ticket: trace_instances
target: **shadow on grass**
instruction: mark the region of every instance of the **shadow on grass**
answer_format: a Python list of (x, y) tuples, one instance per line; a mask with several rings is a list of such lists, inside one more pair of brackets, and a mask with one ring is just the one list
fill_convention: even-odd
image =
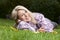
[(55, 29), (60, 29), (60, 24), (54, 28)]

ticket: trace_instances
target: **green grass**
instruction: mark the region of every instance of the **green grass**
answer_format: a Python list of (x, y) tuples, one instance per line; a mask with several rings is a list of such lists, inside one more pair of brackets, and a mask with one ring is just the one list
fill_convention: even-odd
[(11, 27), (13, 26), (14, 22), (13, 20), (4, 19), (0, 19), (0, 40), (60, 40), (60, 27), (59, 25), (57, 29), (54, 30), (58, 32), (57, 34), (55, 33), (38, 33), (36, 34), (30, 31), (26, 30), (25, 31), (23, 30), (15, 31), (10, 28)]

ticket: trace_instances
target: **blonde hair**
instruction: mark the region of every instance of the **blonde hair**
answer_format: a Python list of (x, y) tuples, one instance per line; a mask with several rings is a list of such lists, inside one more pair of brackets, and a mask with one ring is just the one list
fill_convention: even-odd
[(37, 23), (35, 19), (34, 20), (34, 16), (32, 16), (32, 12), (30, 11), (26, 8), (23, 6), (19, 5), (15, 7), (12, 12), (12, 18), (16, 20), (17, 18), (17, 10), (22, 9), (26, 10), (27, 12), (27, 14), (28, 12), (31, 18), (31, 23), (32, 21), (35, 25)]

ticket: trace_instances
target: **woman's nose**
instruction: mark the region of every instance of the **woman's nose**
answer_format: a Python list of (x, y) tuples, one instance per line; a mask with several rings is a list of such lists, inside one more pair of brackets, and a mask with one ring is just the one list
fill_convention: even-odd
[(24, 17), (29, 17), (27, 15)]
[(25, 15), (25, 17), (28, 17), (28, 15)]

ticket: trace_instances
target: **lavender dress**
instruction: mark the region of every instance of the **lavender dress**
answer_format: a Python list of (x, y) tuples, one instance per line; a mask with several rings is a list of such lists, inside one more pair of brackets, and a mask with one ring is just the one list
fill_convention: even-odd
[(38, 27), (34, 24), (31, 22), (27, 23), (27, 22), (22, 21), (18, 24), (17, 29), (28, 29), (34, 32), (36, 32), (36, 28), (37, 30), (39, 26), (39, 29), (42, 25), (44, 27), (46, 32), (52, 32), (54, 27), (54, 26), (50, 20), (44, 17), (44, 15), (40, 13), (35, 13), (31, 14), (33, 15), (38, 24), (37, 23)]

